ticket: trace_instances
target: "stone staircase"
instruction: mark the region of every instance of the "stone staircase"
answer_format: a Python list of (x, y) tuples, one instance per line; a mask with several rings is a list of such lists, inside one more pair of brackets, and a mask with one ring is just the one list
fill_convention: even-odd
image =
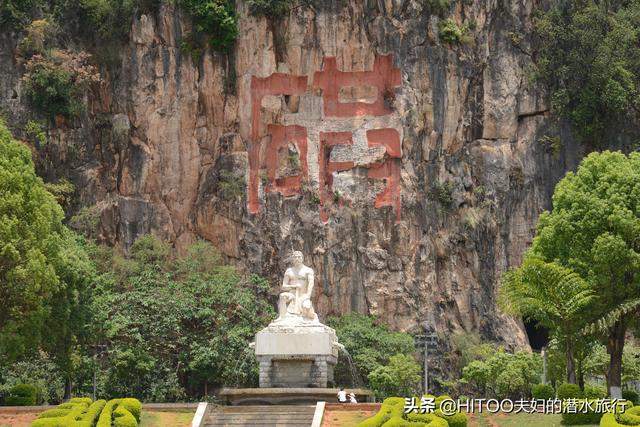
[(219, 427), (223, 426), (242, 427), (310, 427), (313, 420), (316, 405), (265, 405), (263, 406), (221, 406), (213, 407), (207, 411), (202, 424), (203, 427)]

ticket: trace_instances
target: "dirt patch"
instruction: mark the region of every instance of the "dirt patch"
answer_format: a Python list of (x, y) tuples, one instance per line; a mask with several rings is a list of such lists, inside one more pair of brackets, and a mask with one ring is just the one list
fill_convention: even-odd
[(36, 413), (7, 414), (3, 413), (4, 414), (0, 414), (0, 427), (29, 427), (32, 421), (35, 420), (38, 414)]
[(355, 427), (362, 421), (376, 414), (380, 408), (380, 404), (326, 404), (322, 427)]

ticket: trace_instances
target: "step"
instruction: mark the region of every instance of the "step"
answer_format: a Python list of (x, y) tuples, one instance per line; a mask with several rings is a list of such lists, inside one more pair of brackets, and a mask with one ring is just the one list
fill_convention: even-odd
[(315, 406), (311, 405), (258, 405), (254, 406), (224, 406), (214, 407), (209, 410), (204, 418), (202, 427), (220, 427), (224, 426), (241, 427), (248, 427), (252, 426), (261, 427), (309, 427), (312, 423), (315, 410)]

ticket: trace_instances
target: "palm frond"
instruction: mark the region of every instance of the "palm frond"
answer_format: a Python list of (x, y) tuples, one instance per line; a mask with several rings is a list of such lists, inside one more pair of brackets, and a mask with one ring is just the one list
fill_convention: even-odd
[(631, 313), (636, 312), (640, 309), (640, 298), (636, 298), (625, 302), (594, 322), (586, 326), (581, 332), (586, 335), (587, 334), (605, 333), (617, 322), (623, 317)]

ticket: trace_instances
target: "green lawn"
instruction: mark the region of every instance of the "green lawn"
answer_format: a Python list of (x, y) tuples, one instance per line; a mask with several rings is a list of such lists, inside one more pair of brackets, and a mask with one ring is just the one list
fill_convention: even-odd
[[(552, 427), (558, 427), (563, 426), (561, 423), (561, 415), (531, 414), (484, 414), (475, 414), (470, 416), (470, 420), (469, 427)], [(587, 425), (585, 426), (574, 426), (577, 427), (591, 427), (597, 425)]]
[(140, 427), (190, 427), (195, 412), (187, 411), (189, 412), (170, 412), (150, 411), (142, 410)]

